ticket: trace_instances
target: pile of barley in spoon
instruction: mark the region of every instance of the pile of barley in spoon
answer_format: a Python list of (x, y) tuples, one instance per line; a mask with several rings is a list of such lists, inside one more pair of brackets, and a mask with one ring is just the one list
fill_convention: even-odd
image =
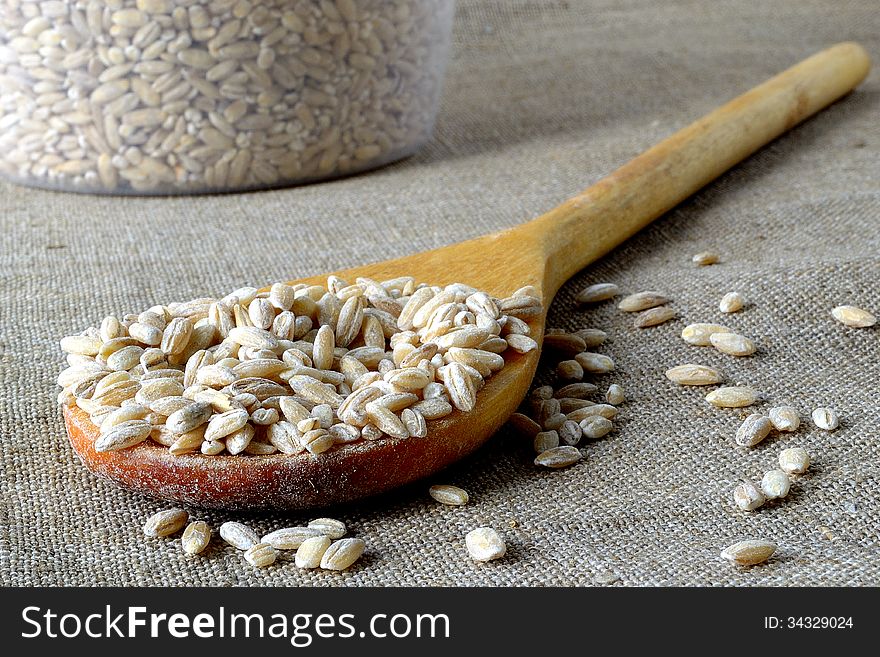
[(532, 287), (523, 288), (503, 300), (461, 283), (440, 287), (417, 283), (411, 276), (379, 281), (360, 277), (352, 284), (330, 275), (326, 286), (276, 283), (267, 293), (246, 286), (223, 297), (154, 306), (139, 314), (106, 317), (99, 325), (60, 340), (69, 365), (58, 377), (61, 404), (80, 407), (101, 432), (94, 445), (97, 452), (126, 449), (148, 440), (167, 447), (174, 454), (320, 454), (337, 445), (388, 437), (402, 439), (427, 437), (431, 421), (458, 411), (472, 412), (485, 380), (504, 367), (507, 350), (524, 353), (538, 348), (526, 320), (542, 313), (541, 301)]

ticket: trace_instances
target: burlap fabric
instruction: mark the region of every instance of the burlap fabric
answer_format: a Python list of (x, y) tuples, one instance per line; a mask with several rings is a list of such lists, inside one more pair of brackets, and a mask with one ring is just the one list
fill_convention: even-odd
[[(71, 454), (55, 401), (54, 380), (61, 362), (56, 340), (111, 313), (344, 267), (442, 245), (513, 225), (554, 205), (715, 105), (832, 42), (854, 38), (880, 54), (876, 2), (809, 0), (717, 2), (495, 2), (471, 0), (459, 2), (453, 56), (435, 139), (417, 156), (372, 174), (308, 187), (252, 194), (189, 198), (108, 198), (59, 194), (0, 184), (3, 293), (2, 334), (0, 573), (4, 584), (40, 585), (880, 585), (880, 332), (844, 328), (829, 318), (830, 307), (850, 302), (880, 311), (880, 130), (877, 73), (854, 94), (772, 145), (570, 282), (550, 309), (550, 326), (607, 328), (618, 371), (597, 381), (622, 384), (629, 396), (612, 435), (589, 446), (583, 463), (561, 472), (535, 468), (531, 449), (503, 431), (476, 455), (433, 479), (469, 489), (473, 501), (464, 508), (441, 507), (426, 497), (428, 481), (361, 503), (310, 514), (196, 514), (215, 524), (236, 517), (262, 530), (300, 523), (320, 513), (341, 518), (369, 547), (360, 565), (343, 574), (299, 571), (290, 560), (258, 572), (233, 549), (215, 545), (204, 558), (184, 558), (177, 541), (144, 541), (143, 519), (166, 504), (121, 491), (89, 474)], [(842, 416), (841, 429), (827, 434), (806, 423), (799, 432), (747, 451), (731, 443), (743, 413), (709, 408), (700, 389), (679, 389), (664, 379), (664, 369), (685, 362), (705, 362), (764, 392), (770, 404), (793, 404), (806, 416), (817, 405), (833, 406)], [(734, 508), (729, 494), (740, 476), (759, 477), (786, 445), (805, 445), (816, 461), (785, 501), (746, 515)], [(683, 320), (641, 332), (609, 303), (586, 312), (571, 301), (581, 285), (614, 280), (626, 291), (666, 290)], [(685, 345), (678, 336), (685, 321), (719, 321), (718, 299), (734, 288), (750, 299), (746, 311), (724, 320), (757, 340), (759, 355), (739, 360)], [(746, 536), (777, 540), (779, 555), (762, 567), (742, 571), (719, 559), (719, 549)], [(496, 527), (508, 540), (507, 558), (479, 566), (466, 557), (463, 536), (482, 524)], [(722, 254), (721, 265), (695, 269), (689, 256), (709, 248)]]

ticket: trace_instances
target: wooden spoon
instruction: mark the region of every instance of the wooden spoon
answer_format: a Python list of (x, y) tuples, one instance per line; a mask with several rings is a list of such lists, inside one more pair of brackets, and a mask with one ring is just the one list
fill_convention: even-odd
[[(870, 64), (868, 54), (856, 43), (842, 43), (816, 54), (721, 107), (668, 138), (581, 193), (542, 216), (515, 228), (428, 252), (336, 272), (342, 279), (353, 280), (359, 275), (379, 279), (407, 275), (437, 286), (460, 281), (502, 297), (522, 286), (532, 284), (542, 296), (545, 309), (567, 279), (767, 143), (853, 89), (866, 77)], [(429, 475), (473, 452), (506, 421), (523, 399), (535, 373), (539, 353), (508, 356), (506, 367), (490, 378), (478, 396), (477, 408), (471, 413), (456, 413), (430, 424), (430, 435), (423, 439), (385, 439), (337, 447), (321, 455), (217, 456), (192, 455), (172, 456), (167, 448), (147, 442), (128, 450), (98, 453), (92, 447), (98, 433), (84, 412), (72, 406), (63, 411), (71, 444), (89, 469), (131, 490), (196, 506), (222, 508), (250, 508), (269, 507), (298, 509), (328, 505), (379, 493)], [(541, 342), (544, 320), (544, 316), (532, 323), (533, 336)], [(325, 283), (326, 273), (295, 282)]]

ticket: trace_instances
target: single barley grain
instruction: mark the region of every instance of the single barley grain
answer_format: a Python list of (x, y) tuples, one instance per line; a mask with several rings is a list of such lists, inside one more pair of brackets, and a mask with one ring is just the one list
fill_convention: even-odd
[(563, 468), (572, 465), (581, 459), (581, 453), (577, 448), (570, 446), (559, 446), (547, 450), (539, 454), (535, 459), (535, 464), (551, 468)]
[(330, 518), (319, 518), (308, 522), (308, 528), (318, 530), (324, 535), (334, 540), (342, 538), (346, 534), (347, 530), (346, 525), (341, 521)]
[(566, 398), (584, 399), (589, 395), (597, 391), (599, 389), (595, 384), (579, 382), (566, 385), (554, 391), (552, 396), (559, 399)]
[(791, 483), (789, 476), (786, 472), (780, 469), (774, 469), (765, 473), (761, 482), (761, 489), (766, 499), (769, 500), (785, 497), (789, 492)]
[(502, 557), (506, 554), (506, 545), (503, 539), (496, 530), (490, 527), (481, 527), (471, 531), (466, 535), (465, 540), (468, 553), (471, 559), (478, 562), (486, 562), (498, 559)]
[(320, 567), (324, 569), (339, 571), (345, 570), (355, 563), (362, 555), (365, 549), (365, 543), (362, 539), (356, 538), (343, 538), (332, 543), (326, 550), (321, 558)]
[(575, 410), (589, 406), (595, 405), (596, 403), (585, 399), (571, 398), (560, 398), (560, 412), (568, 414)]
[(605, 396), (607, 403), (616, 406), (624, 403), (626, 399), (623, 388), (617, 384), (611, 384), (607, 390)]
[(541, 454), (553, 448), (559, 447), (559, 436), (556, 430), (552, 430), (550, 431), (543, 431), (538, 433), (533, 440), (533, 446), (536, 453)]
[(202, 402), (194, 402), (170, 414), (165, 423), (168, 430), (175, 434), (181, 434), (186, 433), (208, 422), (213, 413), (213, 408), (210, 403)]
[(514, 334), (508, 334), (505, 338), (509, 347), (515, 352), (523, 354), (536, 350), (538, 347), (537, 341), (526, 335)]
[(153, 428), (147, 420), (128, 420), (115, 425), (106, 433), (99, 436), (94, 444), (94, 451), (101, 452), (117, 451), (130, 448), (147, 440)]
[(628, 312), (636, 312), (667, 304), (671, 300), (659, 292), (649, 291), (632, 294), (626, 297), (619, 303), (618, 308), (623, 311)]
[(578, 303), (595, 303), (610, 299), (620, 294), (619, 286), (609, 283), (598, 283), (585, 288), (578, 293), (575, 298)]
[(580, 421), (579, 425), (582, 431), (583, 436), (591, 440), (596, 440), (602, 438), (613, 430), (613, 422), (609, 419), (598, 415), (585, 418)]
[(297, 549), (295, 556), (295, 564), (298, 568), (307, 569), (314, 569), (320, 567), (322, 558), (330, 546), (332, 541), (329, 537), (321, 535), (322, 536), (312, 536), (303, 541)]
[(529, 394), (530, 398), (535, 399), (548, 400), (554, 397), (554, 393), (553, 386), (545, 385), (534, 388)]
[(726, 408), (737, 408), (749, 406), (757, 402), (759, 397), (758, 392), (752, 388), (745, 386), (721, 387), (713, 391), (706, 396), (706, 400), (711, 404), (717, 407)]
[(166, 537), (176, 533), (186, 526), (189, 516), (187, 512), (179, 508), (174, 508), (161, 511), (149, 517), (143, 528), (144, 534), (149, 537)]
[(276, 561), (278, 554), (276, 549), (270, 545), (265, 543), (259, 543), (249, 548), (244, 552), (244, 556), (247, 561), (254, 566), (260, 568), (268, 567)]
[(756, 565), (767, 561), (777, 549), (774, 543), (764, 540), (749, 539), (736, 543), (728, 547), (721, 551), (721, 557), (737, 565), (746, 566)]
[(719, 303), (719, 310), (724, 313), (733, 313), (737, 312), (743, 308), (745, 303), (743, 296), (737, 292), (731, 292), (724, 295)]
[(419, 411), (409, 408), (405, 408), (401, 413), (400, 419), (409, 433), (409, 437), (420, 438), (425, 438), (428, 434), (428, 429), (427, 422), (424, 416)]
[(592, 352), (583, 352), (576, 355), (575, 359), (581, 366), (585, 372), (596, 374), (601, 374), (610, 372), (615, 369), (615, 363), (611, 358), (605, 355)]
[(750, 414), (744, 421), (737, 431), (735, 437), (735, 441), (738, 445), (746, 447), (752, 447), (758, 444), (768, 436), (773, 426), (770, 419), (760, 414)]
[(536, 420), (543, 425), (549, 418), (561, 412), (561, 401), (555, 398), (552, 398), (533, 403), (536, 414)]
[(249, 527), (241, 523), (228, 521), (222, 524), (219, 529), (220, 537), (227, 543), (240, 550), (246, 550), (256, 545), (260, 542), (259, 538), (255, 531)]
[(224, 439), (227, 451), (232, 455), (240, 454), (245, 451), (253, 440), (256, 432), (254, 427), (249, 424), (245, 424), (242, 428), (232, 433)]
[(559, 438), (559, 442), (564, 445), (571, 446), (575, 446), (579, 443), (583, 436), (583, 431), (580, 425), (575, 421), (566, 419), (557, 430)]
[(596, 347), (604, 344), (607, 339), (607, 333), (601, 330), (592, 328), (585, 329), (579, 329), (573, 333), (584, 340), (585, 346), (587, 349)]
[(718, 254), (710, 251), (706, 251), (695, 254), (692, 258), (693, 263), (698, 266), (706, 266), (715, 264), (719, 262), (719, 258)]
[(821, 407), (814, 410), (811, 415), (813, 423), (819, 428), (827, 431), (831, 431), (835, 429), (839, 426), (839, 419), (837, 414), (833, 409)]
[(204, 551), (210, 542), (211, 532), (210, 526), (205, 521), (196, 521), (189, 524), (184, 531), (181, 541), (183, 551), (190, 555), (195, 555)]
[(721, 372), (714, 368), (706, 366), (694, 364), (686, 364), (674, 367), (666, 371), (666, 377), (671, 381), (680, 385), (700, 386), (717, 384), (723, 382), (723, 376)]
[(769, 418), (776, 430), (784, 432), (795, 432), (799, 427), (801, 421), (797, 410), (789, 406), (773, 407), (768, 413)]
[(864, 328), (871, 327), (877, 324), (877, 318), (870, 312), (861, 308), (849, 305), (844, 305), (833, 308), (831, 312), (832, 316), (839, 322), (849, 327)]
[(733, 497), (735, 502), (740, 509), (748, 511), (754, 510), (762, 506), (766, 501), (764, 495), (758, 486), (748, 480), (744, 480), (736, 486), (733, 492)]
[(200, 427), (190, 432), (178, 435), (173, 443), (169, 447), (169, 452), (175, 456), (191, 453), (200, 448), (204, 440), (204, 429)]
[(676, 317), (677, 313), (674, 309), (664, 306), (649, 309), (639, 313), (634, 320), (634, 326), (637, 328), (646, 328), (656, 326), (664, 323)]
[(779, 457), (779, 462), (781, 470), (788, 474), (802, 474), (806, 472), (810, 464), (810, 459), (809, 455), (805, 449), (798, 447), (793, 448), (788, 448), (780, 452)]
[(576, 360), (565, 360), (557, 364), (556, 372), (559, 379), (565, 381), (580, 381), (584, 376), (584, 370), (580, 363)]
[(434, 485), (429, 488), (429, 495), (436, 501), (444, 505), (459, 506), (467, 504), (469, 500), (469, 495), (464, 489), (450, 485)]
[(710, 343), (720, 352), (739, 357), (755, 354), (756, 346), (752, 340), (738, 334), (732, 333), (714, 333), (710, 335)]
[(274, 548), (281, 550), (290, 550), (298, 548), (306, 539), (311, 537), (325, 535), (323, 531), (316, 527), (303, 527), (289, 527), (276, 530), (267, 534), (260, 539), (260, 542), (271, 545)]
[(619, 410), (614, 406), (607, 404), (591, 404), (593, 405), (583, 407), (571, 412), (567, 415), (568, 419), (579, 422), (589, 417), (600, 416), (610, 420), (617, 416)]

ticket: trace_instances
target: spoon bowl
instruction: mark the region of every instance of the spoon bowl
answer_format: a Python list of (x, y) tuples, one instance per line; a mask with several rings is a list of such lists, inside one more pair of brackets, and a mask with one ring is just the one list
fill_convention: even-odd
[[(98, 432), (85, 412), (74, 406), (63, 408), (67, 430), (73, 448), (90, 470), (132, 490), (195, 506), (209, 508), (309, 508), (344, 502), (386, 491), (427, 476), (472, 453), (497, 431), (523, 400), (540, 359), (538, 350), (523, 354), (505, 354), (505, 367), (490, 377), (478, 395), (478, 408), (468, 414), (455, 409), (446, 417), (430, 421), (428, 437), (403, 439), (389, 437), (339, 446), (315, 457), (306, 452), (295, 454), (205, 456), (199, 453), (174, 456), (166, 447), (147, 441), (125, 451), (97, 452), (93, 447)], [(513, 291), (507, 282), (498, 285), (491, 267), (469, 267), (444, 273), (439, 263), (452, 261), (464, 244), (335, 273), (347, 281), (363, 276), (379, 280), (410, 274), (418, 280), (443, 285), (455, 282), (455, 271), (470, 273), (467, 283), (501, 297)], [(531, 321), (532, 336), (540, 342), (544, 316)], [(300, 279), (292, 283), (326, 284), (326, 275)], [(522, 285), (540, 282), (531, 278)]]
[[(747, 92), (671, 136), (584, 191), (544, 215), (512, 229), (423, 253), (337, 272), (338, 276), (349, 281), (361, 276), (379, 280), (406, 275), (435, 286), (461, 282), (503, 298), (522, 286), (532, 285), (544, 303), (544, 314), (530, 321), (532, 336), (541, 344), (547, 307), (560, 286), (571, 276), (776, 137), (852, 90), (866, 77), (871, 62), (863, 49), (855, 43), (843, 43), (822, 51)], [(199, 507), (304, 509), (339, 503), (382, 492), (432, 474), (473, 452), (496, 432), (523, 400), (537, 368), (539, 349), (525, 354), (505, 353), (505, 367), (488, 379), (478, 394), (476, 408), (470, 413), (457, 412), (430, 423), (427, 438), (389, 438), (338, 446), (322, 454), (247, 456), (188, 454), (174, 457), (166, 448), (147, 442), (126, 450), (96, 453), (93, 446), (99, 432), (86, 413), (75, 407), (64, 407), (65, 424), (74, 450), (90, 470), (130, 490)], [(292, 282), (324, 285), (327, 274)]]

